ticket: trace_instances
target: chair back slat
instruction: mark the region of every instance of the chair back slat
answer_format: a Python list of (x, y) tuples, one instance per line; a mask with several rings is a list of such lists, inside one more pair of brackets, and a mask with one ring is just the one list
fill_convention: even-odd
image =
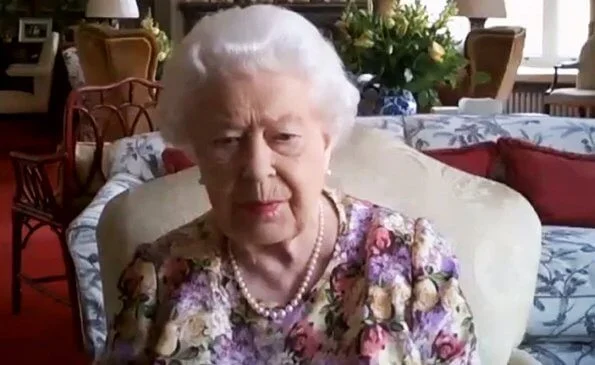
[[(66, 105), (64, 125), (64, 147), (67, 157), (64, 172), (64, 196), (71, 201), (80, 197), (93, 196), (96, 192), (97, 185), (101, 185), (106, 179), (102, 166), (107, 143), (137, 134), (155, 131), (157, 125), (153, 119), (161, 88), (159, 84), (144, 79), (134, 78), (127, 78), (117, 83), (104, 86), (86, 86), (72, 91)], [(77, 167), (77, 147), (81, 142), (94, 147), (90, 166), (82, 172)]]

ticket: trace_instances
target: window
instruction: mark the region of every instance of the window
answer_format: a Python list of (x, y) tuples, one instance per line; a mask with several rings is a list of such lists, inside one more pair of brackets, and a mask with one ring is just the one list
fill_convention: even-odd
[[(590, 10), (590, 0), (506, 0), (507, 18), (503, 19), (488, 19), (485, 26), (495, 26), (499, 25), (512, 26), (523, 26), (527, 32), (524, 51), (525, 64), (529, 66), (544, 67), (549, 67), (561, 61), (578, 58), (581, 48), (587, 39)], [(469, 30), (469, 23), (467, 19), (462, 17), (457, 17), (452, 21), (451, 28), (454, 35), (462, 41)], [(422, 0), (426, 5), (431, 13), (438, 13), (443, 7), (447, 0)]]

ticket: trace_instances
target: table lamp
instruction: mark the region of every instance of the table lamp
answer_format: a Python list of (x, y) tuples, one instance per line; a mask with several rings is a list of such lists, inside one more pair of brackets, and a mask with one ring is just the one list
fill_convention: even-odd
[(506, 18), (506, 11), (505, 0), (455, 0), (458, 10), (458, 15), (466, 17), (470, 20), (471, 29), (484, 28), (487, 18)]
[(136, 0), (89, 0), (86, 9), (86, 17), (91, 18), (108, 19), (111, 25), (118, 29), (119, 26), (118, 19), (132, 19), (139, 18), (139, 9)]

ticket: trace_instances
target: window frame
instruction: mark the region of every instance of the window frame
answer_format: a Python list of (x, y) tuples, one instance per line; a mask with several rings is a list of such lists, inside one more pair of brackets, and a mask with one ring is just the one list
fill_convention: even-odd
[[(561, 6), (561, 0), (543, 0), (542, 35), (541, 56), (537, 57), (524, 57), (522, 63), (523, 66), (540, 68), (551, 67), (562, 62), (578, 60), (580, 49), (574, 57), (562, 57), (557, 54), (558, 44), (558, 37), (557, 35), (559, 26), (557, 14), (559, 6)], [(585, 24), (585, 33), (588, 33), (588, 24)]]

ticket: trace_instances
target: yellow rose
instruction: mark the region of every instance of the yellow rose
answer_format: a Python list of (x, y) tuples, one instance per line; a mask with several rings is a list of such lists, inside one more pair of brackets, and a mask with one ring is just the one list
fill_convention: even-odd
[(432, 309), (439, 302), (439, 298), (436, 286), (428, 277), (419, 282), (414, 285), (414, 310), (420, 310), (426, 312)]
[(392, 299), (389, 291), (381, 287), (377, 286), (374, 286), (369, 289), (369, 295), (370, 307), (371, 311), (376, 318), (380, 319), (385, 320), (390, 318), (392, 314)]
[(191, 317), (186, 321), (182, 327), (180, 335), (181, 339), (189, 344), (196, 345), (200, 345), (204, 341), (205, 335), (205, 331), (207, 328), (206, 324), (202, 315), (196, 315)]
[(384, 20), (387, 29), (392, 29), (396, 24), (395, 20), (391, 17), (390, 17)]
[(444, 49), (441, 45), (436, 42), (433, 42), (428, 51), (432, 60), (433, 60), (438, 63), (442, 62), (445, 54), (445, 50)]
[(362, 48), (370, 48), (374, 46), (374, 42), (365, 34), (363, 34), (354, 41), (354, 45), (357, 47)]
[(337, 20), (339, 21), (335, 22), (335, 27), (342, 33), (347, 33), (347, 22), (342, 20)]

